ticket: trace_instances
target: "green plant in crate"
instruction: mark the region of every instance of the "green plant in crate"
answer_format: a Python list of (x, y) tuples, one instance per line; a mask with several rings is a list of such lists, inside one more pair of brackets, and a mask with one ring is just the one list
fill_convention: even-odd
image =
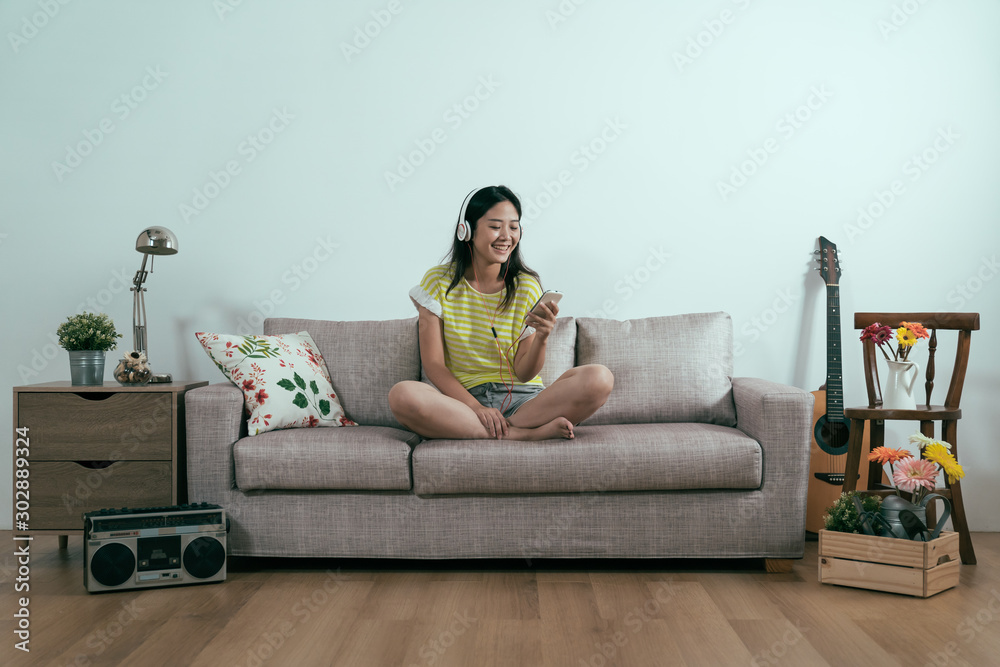
[(124, 337), (115, 330), (114, 323), (108, 315), (85, 312), (70, 317), (58, 327), (57, 332), (60, 346), (69, 351), (106, 351), (115, 349), (117, 345), (117, 338)]
[[(882, 501), (880, 497), (860, 493), (857, 491), (843, 492), (833, 505), (827, 508), (827, 512), (824, 518), (825, 528), (830, 531), (862, 534), (861, 521), (854, 503), (854, 498), (857, 497), (861, 500), (864, 511), (878, 514)], [(877, 535), (881, 535), (881, 526), (876, 522), (874, 528)]]

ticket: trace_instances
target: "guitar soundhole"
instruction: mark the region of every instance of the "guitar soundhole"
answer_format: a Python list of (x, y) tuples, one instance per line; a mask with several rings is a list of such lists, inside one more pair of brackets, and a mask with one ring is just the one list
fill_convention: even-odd
[(847, 453), (850, 433), (849, 422), (843, 421), (829, 422), (825, 414), (817, 422), (814, 429), (814, 437), (817, 444), (825, 453), (839, 456)]

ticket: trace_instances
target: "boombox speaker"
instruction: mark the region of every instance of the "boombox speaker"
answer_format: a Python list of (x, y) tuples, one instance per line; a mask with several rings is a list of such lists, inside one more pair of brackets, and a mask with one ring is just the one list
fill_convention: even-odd
[(84, 584), (89, 593), (163, 586), (218, 582), (224, 581), (226, 576), (226, 545), (227, 519), (220, 505), (202, 504), (136, 509), (104, 509), (84, 514)]

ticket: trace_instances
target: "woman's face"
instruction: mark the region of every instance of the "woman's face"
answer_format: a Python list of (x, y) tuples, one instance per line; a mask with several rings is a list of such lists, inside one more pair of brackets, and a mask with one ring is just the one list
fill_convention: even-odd
[(519, 240), (521, 232), (519, 219), (516, 208), (510, 201), (502, 201), (490, 208), (483, 217), (478, 220), (473, 238), (473, 253), (489, 264), (493, 264), (506, 262)]

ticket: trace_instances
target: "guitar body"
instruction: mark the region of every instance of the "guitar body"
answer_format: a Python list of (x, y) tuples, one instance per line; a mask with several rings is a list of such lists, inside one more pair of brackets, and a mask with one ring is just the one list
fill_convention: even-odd
[[(825, 527), (824, 518), (826, 511), (839, 497), (842, 491), (845, 471), (850, 428), (850, 421), (829, 421), (827, 414), (827, 397), (824, 389), (811, 392), (815, 400), (813, 416), (813, 436), (811, 442), (807, 501), (806, 530), (815, 534)], [(865, 468), (870, 448), (869, 434), (866, 430), (863, 440), (861, 462), (856, 473), (861, 475)], [(862, 481), (858, 487), (864, 487), (866, 482)]]

